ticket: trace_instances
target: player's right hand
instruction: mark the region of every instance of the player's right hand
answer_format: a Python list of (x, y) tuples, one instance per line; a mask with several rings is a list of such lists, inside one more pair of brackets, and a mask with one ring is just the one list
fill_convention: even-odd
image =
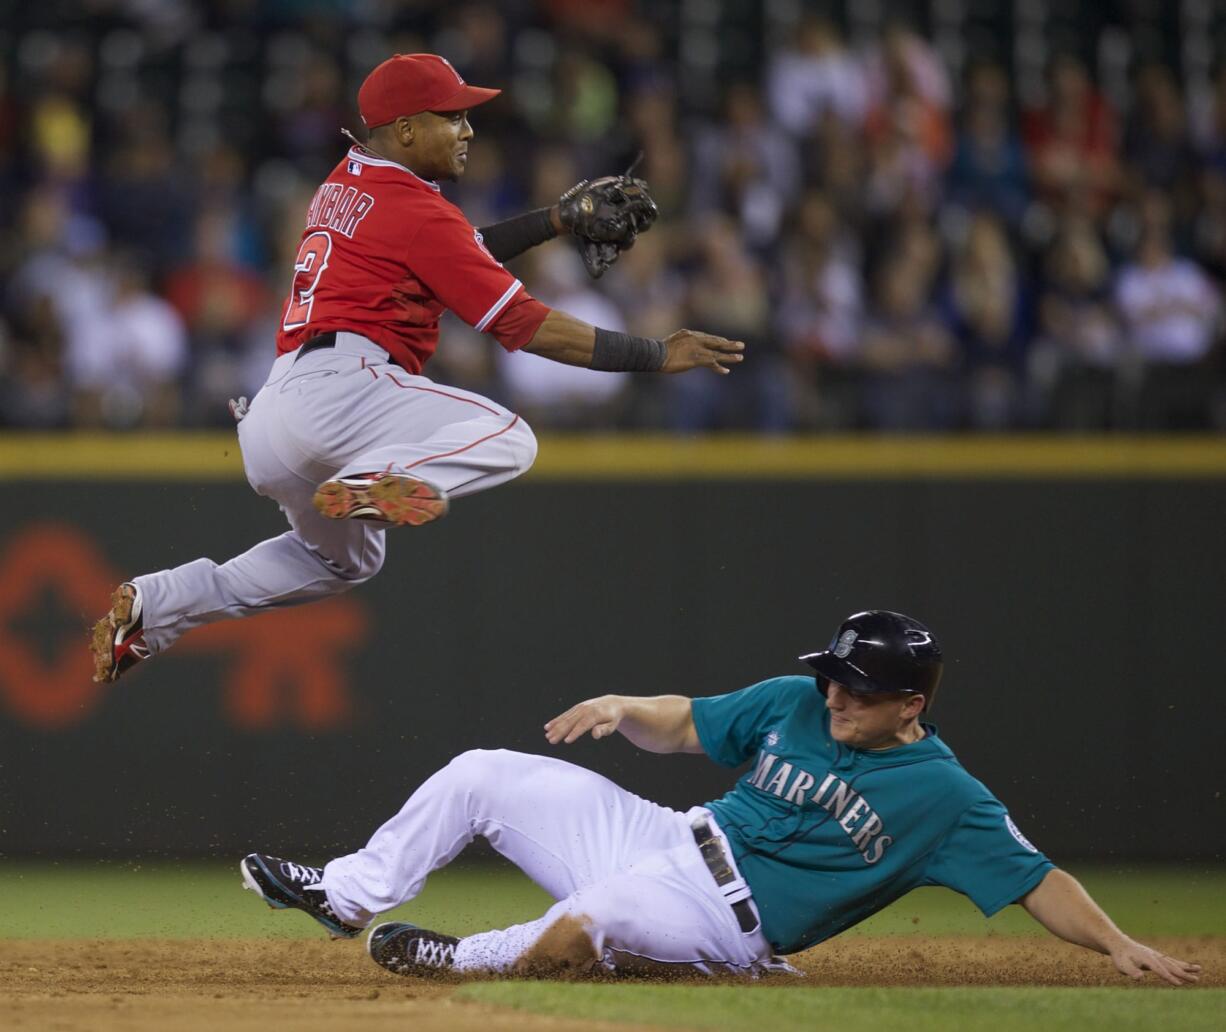
[(1148, 946), (1130, 939), (1124, 939), (1122, 943), (1111, 951), (1111, 958), (1119, 972), (1135, 980), (1142, 980), (1146, 971), (1152, 972), (1172, 985), (1177, 986), (1194, 983), (1199, 980), (1201, 966), (1168, 956)]
[(607, 695), (578, 703), (545, 724), (546, 738), (552, 746), (561, 743), (572, 744), (589, 731), (594, 739), (604, 738), (616, 732), (624, 714), (624, 709), (618, 696)]
[(743, 361), (744, 343), (697, 331), (682, 329), (671, 334), (663, 340), (667, 350), (665, 362), (660, 371), (667, 373), (677, 373), (700, 367), (710, 368), (721, 374), (727, 374), (731, 371), (729, 367)]

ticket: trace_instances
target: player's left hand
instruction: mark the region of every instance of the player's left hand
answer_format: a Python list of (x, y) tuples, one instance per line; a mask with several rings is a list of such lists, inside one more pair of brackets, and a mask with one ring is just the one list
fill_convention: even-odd
[(1201, 966), (1168, 956), (1150, 947), (1127, 938), (1121, 945), (1111, 951), (1111, 959), (1120, 972), (1135, 980), (1142, 980), (1146, 971), (1152, 972), (1173, 985), (1180, 986), (1198, 981)]
[(617, 260), (621, 252), (632, 247), (639, 233), (649, 230), (658, 216), (658, 209), (645, 181), (630, 175), (633, 165), (624, 175), (602, 177), (593, 181), (583, 181), (566, 191), (558, 201), (558, 214), (561, 222), (578, 240), (581, 255), (589, 275), (597, 279)]
[(560, 743), (571, 744), (590, 731), (594, 740), (606, 737), (616, 732), (624, 714), (619, 697), (610, 695), (580, 702), (563, 713), (547, 722), (545, 728), (547, 739), (552, 746)]

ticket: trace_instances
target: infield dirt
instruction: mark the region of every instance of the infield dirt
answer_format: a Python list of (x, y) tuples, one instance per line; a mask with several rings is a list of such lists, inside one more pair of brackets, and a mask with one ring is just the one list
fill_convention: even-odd
[[(7, 1027), (26, 1030), (52, 1028), (65, 1032), (92, 1030), (157, 1030), (263, 1032), (275, 1027), (311, 1032), (359, 1026), (366, 1032), (382, 1030), (513, 1032), (540, 1029), (550, 1032), (596, 1032), (650, 1027), (542, 1017), (451, 999), (459, 982), (399, 978), (374, 966), (359, 943), (270, 940), (0, 940), (0, 993)], [(769, 991), (772, 986), (1129, 986), (1104, 957), (1048, 939), (1008, 937), (934, 938), (909, 936), (893, 938), (845, 937), (791, 958), (809, 978), (778, 977), (741, 983), (753, 991)], [(1226, 937), (1161, 938), (1152, 943), (1170, 954), (1203, 964), (1202, 986), (1226, 986)], [(1156, 988), (1164, 984), (1150, 978), (1143, 985)]]

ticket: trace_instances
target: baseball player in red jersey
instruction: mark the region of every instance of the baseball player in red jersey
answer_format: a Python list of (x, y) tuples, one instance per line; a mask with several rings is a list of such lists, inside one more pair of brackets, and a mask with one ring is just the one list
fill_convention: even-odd
[[(353, 146), (316, 193), (309, 207), (269, 378), (252, 402), (234, 404), (246, 476), (254, 490), (278, 502), (292, 529), (220, 565), (204, 558), (120, 584), (91, 638), (96, 681), (113, 681), (133, 664), (167, 649), (183, 632), (205, 623), (324, 598), (350, 589), (374, 575), (383, 565), (387, 527), (427, 523), (446, 514), (450, 499), (508, 482), (531, 467), (537, 448), (533, 432), (519, 416), (476, 394), (436, 384), (420, 374), (437, 346), (439, 317), (447, 309), (512, 352), (521, 348), (563, 363), (610, 371), (680, 372), (703, 367), (725, 374), (742, 359), (743, 343), (683, 329), (660, 341), (598, 329), (536, 301), (500, 263), (593, 217), (594, 195), (581, 183), (553, 205), (478, 231), (440, 193), (437, 180), (462, 176), (473, 133), (466, 113), (501, 92), (468, 85), (444, 58), (429, 54), (397, 55), (373, 69), (357, 98), (370, 140)], [(584, 260), (597, 275), (655, 215), (642, 181), (625, 179), (626, 191), (614, 191), (615, 211), (585, 238)]]

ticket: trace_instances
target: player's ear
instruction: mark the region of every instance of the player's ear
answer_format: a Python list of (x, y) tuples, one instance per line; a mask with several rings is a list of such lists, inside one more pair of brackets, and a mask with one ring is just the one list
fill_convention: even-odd
[(410, 146), (413, 142), (415, 131), (415, 124), (412, 118), (405, 116), (400, 116), (395, 120), (394, 129), (398, 142), (403, 146)]

